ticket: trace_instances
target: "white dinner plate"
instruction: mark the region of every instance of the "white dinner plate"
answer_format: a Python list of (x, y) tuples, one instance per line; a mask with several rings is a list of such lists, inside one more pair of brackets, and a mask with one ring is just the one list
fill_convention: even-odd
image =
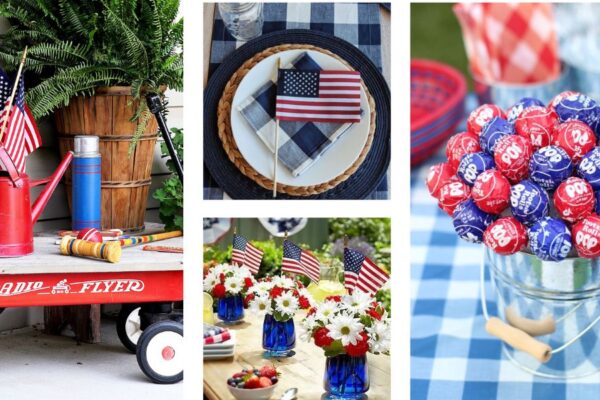
[[(267, 147), (246, 121), (237, 106), (258, 90), (274, 74), (276, 59), (280, 57), (282, 66), (287, 65), (302, 53), (307, 52), (323, 69), (334, 70), (350, 70), (342, 62), (328, 55), (312, 50), (295, 49), (281, 52), (268, 57), (257, 64), (249, 71), (240, 83), (233, 98), (231, 114), (231, 126), (234, 138), (239, 150), (249, 165), (265, 177), (273, 179), (273, 154)], [(345, 171), (357, 160), (367, 141), (370, 123), (370, 109), (364, 89), (361, 86), (361, 106), (363, 113), (360, 123), (356, 123), (344, 133), (338, 139), (312, 166), (297, 177), (293, 176), (288, 168), (279, 161), (278, 170), (278, 182), (290, 186), (310, 186), (325, 183), (339, 176)]]

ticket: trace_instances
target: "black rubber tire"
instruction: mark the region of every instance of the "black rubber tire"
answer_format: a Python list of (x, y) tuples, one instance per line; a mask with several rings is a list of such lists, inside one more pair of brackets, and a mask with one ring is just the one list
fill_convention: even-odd
[(152, 339), (158, 334), (164, 332), (171, 331), (183, 336), (183, 324), (170, 320), (166, 320), (154, 324), (148, 327), (142, 334), (138, 342), (136, 356), (140, 368), (145, 375), (153, 382), (159, 384), (173, 384), (179, 382), (183, 379), (183, 370), (176, 374), (171, 376), (162, 375), (153, 370), (149, 364), (147, 358), (147, 349)]
[(118, 316), (116, 327), (118, 336), (121, 342), (125, 348), (129, 351), (134, 354), (136, 353), (137, 343), (131, 340), (126, 331), (126, 324), (129, 317), (131, 313), (137, 309), (139, 310), (142, 306), (140, 304), (132, 303), (126, 303), (128, 304), (123, 304)]

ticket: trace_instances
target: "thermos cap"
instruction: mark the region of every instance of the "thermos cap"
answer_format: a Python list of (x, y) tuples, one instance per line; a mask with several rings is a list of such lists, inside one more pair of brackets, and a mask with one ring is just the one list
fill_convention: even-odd
[(99, 156), (99, 136), (89, 136), (75, 136), (74, 141), (74, 157), (94, 157)]

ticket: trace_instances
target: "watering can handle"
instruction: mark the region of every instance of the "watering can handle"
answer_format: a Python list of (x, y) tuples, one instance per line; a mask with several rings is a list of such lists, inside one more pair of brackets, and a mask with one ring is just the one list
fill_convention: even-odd
[(0, 161), (5, 167), (15, 187), (23, 187), (23, 181), (12, 159), (7, 152), (4, 146), (0, 145)]

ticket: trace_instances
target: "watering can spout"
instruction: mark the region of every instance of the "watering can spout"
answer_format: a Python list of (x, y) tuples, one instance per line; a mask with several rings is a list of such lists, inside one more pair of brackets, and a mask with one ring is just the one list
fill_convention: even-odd
[(32, 186), (39, 184), (45, 183), (46, 185), (34, 203), (32, 209), (32, 224), (36, 223), (61, 179), (66, 171), (73, 158), (73, 153), (69, 151), (65, 156), (53, 174), (48, 178), (37, 182), (33, 182)]

